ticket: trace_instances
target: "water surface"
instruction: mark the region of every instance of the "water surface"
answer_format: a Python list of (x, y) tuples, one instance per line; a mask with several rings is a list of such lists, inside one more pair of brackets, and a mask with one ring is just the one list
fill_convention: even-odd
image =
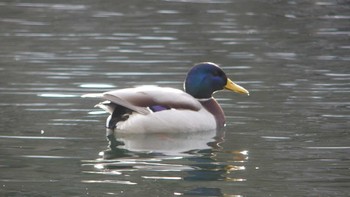
[[(146, 1), (133, 0), (129, 1), (43, 1), (39, 2), (17, 1), (0, 1), (0, 117), (0, 194), (6, 196), (140, 196), (269, 196), (346, 196), (349, 192), (350, 179), (349, 108), (350, 83), (349, 4), (343, 1), (246, 1), (186, 0)], [(107, 114), (93, 107), (97, 101), (79, 98), (82, 94), (143, 85), (158, 85), (182, 89), (182, 82), (187, 71), (193, 64), (202, 61), (211, 61), (220, 64), (229, 77), (251, 91), (249, 97), (223, 92), (215, 94), (227, 115), (227, 126), (223, 131), (186, 135), (154, 135), (118, 136), (126, 145), (117, 147), (108, 145), (115, 142), (106, 140), (104, 125)]]

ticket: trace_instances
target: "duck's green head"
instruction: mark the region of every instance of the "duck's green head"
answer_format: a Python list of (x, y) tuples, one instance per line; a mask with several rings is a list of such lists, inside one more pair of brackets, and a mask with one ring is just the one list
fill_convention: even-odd
[(204, 98), (210, 98), (215, 91), (226, 89), (239, 93), (250, 95), (248, 91), (242, 87), (236, 84), (230, 80), (219, 66), (213, 63), (209, 62), (203, 62), (197, 64), (191, 68), (187, 75), (186, 79), (184, 83), (184, 88), (186, 92), (194, 97), (199, 99)]

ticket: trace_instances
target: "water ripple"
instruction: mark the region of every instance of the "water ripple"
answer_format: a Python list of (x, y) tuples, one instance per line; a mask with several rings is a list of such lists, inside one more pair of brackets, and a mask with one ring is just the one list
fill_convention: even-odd
[(100, 11), (96, 13), (92, 16), (95, 17), (117, 17), (124, 16), (124, 14), (119, 12), (112, 12)]
[(86, 140), (90, 138), (86, 138), (70, 137), (60, 137), (44, 136), (10, 136), (0, 135), (0, 139), (22, 139), (39, 140)]
[(87, 8), (87, 6), (86, 5), (68, 4), (56, 4), (38, 3), (17, 3), (16, 6), (23, 7), (43, 8), (46, 8), (56, 10), (64, 10), (71, 11), (86, 10)]
[(232, 1), (228, 0), (166, 0), (164, 1), (172, 2), (187, 3), (196, 3), (200, 4), (202, 3), (209, 4), (207, 3), (212, 4), (225, 4), (232, 3)]
[(137, 183), (129, 181), (112, 180), (83, 180), (80, 182), (85, 183), (102, 183), (115, 184), (130, 185), (136, 185)]
[(0, 19), (1, 22), (12, 23), (13, 23), (21, 25), (36, 26), (49, 25), (49, 23), (43, 22), (34, 21), (30, 21), (22, 19), (13, 19), (7, 18), (9, 19), (4, 18), (2, 19)]
[(41, 159), (77, 159), (81, 157), (75, 157), (61, 156), (45, 155), (22, 155), (18, 157), (28, 158)]

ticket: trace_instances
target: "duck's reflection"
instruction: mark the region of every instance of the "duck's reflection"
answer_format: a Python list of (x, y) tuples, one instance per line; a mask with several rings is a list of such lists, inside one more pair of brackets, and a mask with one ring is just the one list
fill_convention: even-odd
[[(241, 173), (236, 174), (233, 172), (245, 170), (244, 165), (248, 158), (247, 152), (238, 150), (227, 151), (221, 147), (224, 141), (224, 130), (220, 131), (212, 131), (197, 133), (172, 134), (122, 135), (118, 133), (111, 132), (107, 132), (107, 139), (109, 143), (107, 150), (101, 151), (100, 155), (101, 157), (93, 162), (94, 167), (98, 170), (96, 173), (100, 173), (114, 175), (126, 175), (119, 177), (123, 179), (129, 176), (128, 180), (136, 184), (139, 176), (145, 179), (172, 180), (193, 181), (245, 181)], [(178, 192), (183, 194), (190, 193), (207, 192), (208, 188), (195, 188)], [(209, 188), (211, 192), (219, 194), (221, 190), (217, 188)], [(139, 172), (134, 180), (133, 177), (135, 171)]]
[(210, 150), (217, 151), (221, 149), (220, 145), (224, 140), (224, 130), (215, 131), (207, 131), (192, 133), (172, 133), (164, 134), (166, 133), (158, 134), (120, 134), (111, 130), (107, 130), (108, 149), (100, 153), (103, 159), (116, 159), (131, 156), (148, 154), (150, 156), (154, 155), (189, 157), (194, 155), (194, 153), (206, 150)]

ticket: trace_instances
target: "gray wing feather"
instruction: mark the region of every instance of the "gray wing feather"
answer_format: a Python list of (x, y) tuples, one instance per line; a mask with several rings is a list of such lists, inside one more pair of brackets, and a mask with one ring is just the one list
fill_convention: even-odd
[(144, 115), (151, 113), (147, 107), (157, 105), (178, 109), (186, 109), (190, 110), (199, 111), (202, 107), (199, 101), (190, 95), (180, 90), (175, 89), (171, 88), (165, 88), (154, 86), (141, 86), (141, 87), (122, 89), (106, 92), (102, 94), (87, 94), (82, 96), (85, 97), (102, 98), (111, 102), (110, 104), (102, 103), (98, 104), (97, 106), (111, 113), (116, 106), (112, 104), (115, 104), (123, 106)]

